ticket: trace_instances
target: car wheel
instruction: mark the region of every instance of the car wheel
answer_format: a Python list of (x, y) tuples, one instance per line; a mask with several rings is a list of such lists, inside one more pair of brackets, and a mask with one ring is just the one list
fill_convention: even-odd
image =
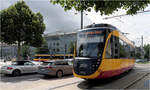
[(63, 72), (59, 70), (59, 72), (58, 70), (56, 75), (59, 79), (60, 78), (63, 76)]
[(44, 75), (45, 78), (49, 77), (49, 75)]
[(21, 75), (21, 71), (19, 70), (14, 70), (12, 74), (14, 76), (20, 76)]

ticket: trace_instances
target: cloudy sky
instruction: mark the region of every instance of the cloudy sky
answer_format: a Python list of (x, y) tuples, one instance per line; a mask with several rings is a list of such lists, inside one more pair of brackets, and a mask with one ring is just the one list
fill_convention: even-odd
[[(150, 12), (147, 12), (131, 16), (132, 15), (127, 16), (129, 15), (123, 17), (119, 17), (105, 20), (105, 19), (102, 18), (109, 17), (118, 15), (122, 15), (126, 13), (125, 12), (124, 10), (118, 10), (120, 11), (113, 14), (114, 15), (107, 16), (103, 15), (105, 16), (100, 16), (100, 14), (95, 12), (94, 9), (93, 11), (88, 13), (88, 17), (90, 18), (92, 22), (99, 23), (108, 23), (113, 25), (120, 29), (121, 31), (125, 33), (130, 33), (126, 36), (130, 38), (128, 39), (135, 41), (135, 42), (138, 46), (141, 45), (141, 36), (143, 35), (144, 40), (144, 44), (148, 44), (149, 43), (150, 45)], [(146, 10), (150, 10), (150, 5), (146, 8), (144, 9)]]
[[(113, 25), (120, 29), (122, 32), (129, 33), (127, 36), (132, 40), (136, 42), (137, 46), (141, 44), (141, 37), (143, 34), (144, 40), (144, 44), (150, 43), (150, 12), (139, 14), (132, 16), (126, 16), (119, 18), (114, 18), (106, 20), (102, 19), (106, 17), (111, 17), (109, 16), (100, 16), (100, 14), (93, 11), (91, 12), (83, 12), (89, 15), (84, 15), (84, 25), (87, 25), (93, 23), (108, 23)], [(80, 14), (79, 12), (76, 16), (75, 13), (77, 13), (73, 10), (65, 12), (63, 8), (62, 7), (58, 5), (54, 5), (50, 4), (49, 0), (25, 0), (26, 4), (35, 12), (39, 12), (43, 15), (45, 24), (46, 24), (46, 28), (45, 33), (55, 32), (60, 30), (64, 32), (69, 31), (70, 31), (81, 28), (80, 27)], [(0, 6), (1, 7), (0, 10), (1, 10), (8, 7), (13, 4), (19, 0), (0, 0), (1, 5)], [(125, 11), (123, 10), (119, 10), (119, 12), (114, 13), (112, 16), (118, 15), (125, 14)], [(145, 9), (146, 10), (150, 10), (150, 5)]]
[[(74, 29), (79, 29), (80, 27), (80, 13), (76, 14), (74, 13), (78, 13), (74, 11), (76, 10), (73, 10), (65, 12), (63, 8), (62, 7), (58, 5), (54, 5), (49, 2), (49, 0), (24, 0), (28, 6), (32, 9), (32, 11), (36, 12), (40, 12), (43, 15), (45, 24), (46, 24), (46, 28), (45, 33), (53, 32), (57, 31), (61, 31), (60, 30), (64, 32), (69, 31), (76, 30)], [(15, 1), (19, 1), (17, 0), (0, 0), (1, 5), (0, 6), (1, 6), (1, 10), (8, 7), (13, 4), (17, 2)], [(84, 25), (88, 25), (91, 24), (91, 20), (85, 16), (84, 17)]]

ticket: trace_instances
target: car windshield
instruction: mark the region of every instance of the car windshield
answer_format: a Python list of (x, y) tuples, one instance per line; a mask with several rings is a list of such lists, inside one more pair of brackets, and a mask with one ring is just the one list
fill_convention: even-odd
[(25, 62), (23, 61), (16, 61), (12, 62), (12, 65), (24, 65)]
[(44, 62), (40, 65), (52, 65), (54, 63), (52, 62)]

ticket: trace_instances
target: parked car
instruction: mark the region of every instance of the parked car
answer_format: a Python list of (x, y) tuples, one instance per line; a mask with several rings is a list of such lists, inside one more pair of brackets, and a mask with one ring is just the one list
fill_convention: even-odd
[(12, 74), (14, 76), (18, 76), (25, 73), (37, 73), (38, 69), (38, 65), (34, 62), (30, 61), (14, 61), (10, 64), (12, 65), (6, 65), (1, 67), (0, 73), (3, 74)]
[(136, 59), (136, 63), (143, 63), (148, 61), (145, 59)]
[(38, 73), (46, 76), (57, 76), (59, 78), (63, 76), (63, 75), (72, 74), (73, 73), (72, 70), (72, 64), (70, 64), (70, 61), (64, 60), (58, 60), (60, 61), (56, 60), (54, 61), (48, 61), (44, 62), (40, 65), (38, 71), (39, 69)]

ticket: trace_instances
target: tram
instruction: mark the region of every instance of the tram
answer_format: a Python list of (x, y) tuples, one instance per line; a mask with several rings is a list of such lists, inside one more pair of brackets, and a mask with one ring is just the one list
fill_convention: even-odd
[(135, 63), (135, 48), (134, 43), (124, 36), (124, 34), (119, 31), (116, 27), (109, 24), (92, 24), (94, 25), (90, 25), (83, 29), (77, 32), (77, 45), (76, 54), (77, 52), (75, 59), (73, 63), (73, 73), (75, 77), (83, 78), (84, 79), (97, 79), (113, 77), (113, 76), (120, 75), (120, 74), (133, 68)]

